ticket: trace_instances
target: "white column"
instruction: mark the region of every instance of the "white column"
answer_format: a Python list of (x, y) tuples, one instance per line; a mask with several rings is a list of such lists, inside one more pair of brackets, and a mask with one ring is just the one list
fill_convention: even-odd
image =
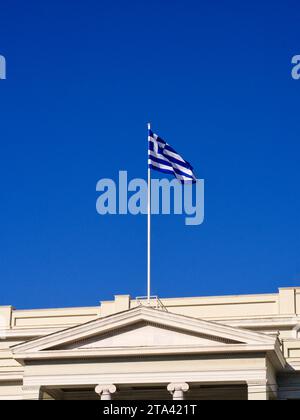
[(22, 389), (23, 392), (22, 397), (23, 400), (41, 400), (42, 398), (41, 387), (39, 386), (23, 386)]
[(113, 395), (116, 391), (116, 386), (112, 384), (108, 384), (110, 385), (97, 385), (95, 389), (95, 392), (100, 396), (101, 400), (111, 400), (112, 398), (112, 393)]
[(251, 381), (247, 382), (248, 386), (248, 400), (251, 401), (255, 401), (259, 400), (261, 401), (265, 401), (269, 400), (269, 394), (268, 390), (267, 381), (265, 380), (258, 380), (256, 381)]
[(188, 391), (189, 389), (189, 385), (186, 383), (170, 383), (167, 388), (167, 389), (171, 394), (173, 396), (173, 400), (184, 400), (184, 393)]

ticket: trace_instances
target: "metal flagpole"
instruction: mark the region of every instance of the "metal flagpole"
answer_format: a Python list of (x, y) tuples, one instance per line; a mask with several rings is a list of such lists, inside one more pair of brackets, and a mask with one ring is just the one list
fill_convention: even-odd
[[(147, 212), (147, 223), (148, 227), (147, 238), (147, 254), (148, 252), (147, 259), (147, 297), (148, 305), (150, 305), (151, 295), (151, 169), (148, 163), (148, 194), (147, 207), (148, 205)], [(149, 124), (148, 122), (148, 135), (150, 134), (151, 126), (150, 122)], [(149, 141), (149, 136), (148, 139)]]

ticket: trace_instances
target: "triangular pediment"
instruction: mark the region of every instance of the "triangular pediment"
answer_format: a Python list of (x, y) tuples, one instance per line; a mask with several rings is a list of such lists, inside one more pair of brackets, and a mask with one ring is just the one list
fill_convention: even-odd
[(88, 357), (105, 356), (119, 354), (141, 354), (174, 353), (178, 350), (200, 352), (206, 349), (220, 351), (224, 349), (233, 349), (252, 346), (259, 349), (275, 347), (276, 338), (262, 334), (231, 327), (150, 308), (142, 306), (127, 311), (102, 318), (71, 328), (16, 346), (12, 350), (16, 358), (62, 357), (67, 355), (71, 357), (84, 356)]
[(55, 350), (74, 350), (116, 348), (126, 348), (139, 347), (144, 348), (168, 346), (212, 346), (228, 344), (241, 344), (241, 342), (230, 340), (223, 338), (208, 336), (204, 334), (172, 328), (166, 326), (145, 321), (140, 321), (134, 324), (101, 334), (69, 344), (64, 344), (55, 348)]

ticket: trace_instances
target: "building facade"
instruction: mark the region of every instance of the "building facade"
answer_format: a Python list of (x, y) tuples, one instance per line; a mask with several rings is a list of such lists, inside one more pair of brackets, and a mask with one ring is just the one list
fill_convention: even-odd
[(92, 399), (133, 400), (145, 399), (152, 400), (274, 400), (300, 399), (300, 288), (281, 288), (277, 294), (191, 298), (159, 299), (152, 298), (150, 306), (142, 299), (132, 299), (126, 295), (118, 296), (112, 301), (106, 301), (95, 307), (34, 310), (16, 310), (9, 306), (0, 306), (0, 399), (63, 400)]

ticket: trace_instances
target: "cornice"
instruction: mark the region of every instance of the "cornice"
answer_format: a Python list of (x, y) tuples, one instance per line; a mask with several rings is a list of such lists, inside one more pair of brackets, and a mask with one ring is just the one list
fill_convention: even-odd
[(240, 345), (208, 346), (164, 346), (142, 347), (122, 347), (98, 349), (53, 350), (49, 351), (35, 351), (19, 352), (14, 354), (14, 358), (19, 361), (34, 360), (59, 360), (61, 361), (69, 359), (95, 359), (113, 357), (131, 357), (135, 356), (139, 357), (146, 356), (162, 356), (198, 355), (224, 355), (225, 358), (231, 355), (241, 354), (246, 357), (247, 354), (260, 354), (275, 351), (274, 346), (265, 344), (259, 345), (252, 345), (242, 344)]
[(207, 321), (197, 319), (153, 309), (142, 307), (137, 308), (103, 318), (97, 319), (81, 325), (54, 333), (44, 337), (12, 347), (13, 354), (30, 351), (40, 351), (49, 349), (97, 335), (123, 327), (134, 324), (140, 321), (150, 322), (160, 324), (167, 327), (188, 332), (203, 334), (213, 336), (246, 344), (256, 344), (275, 345), (277, 339), (260, 333), (244, 330)]

